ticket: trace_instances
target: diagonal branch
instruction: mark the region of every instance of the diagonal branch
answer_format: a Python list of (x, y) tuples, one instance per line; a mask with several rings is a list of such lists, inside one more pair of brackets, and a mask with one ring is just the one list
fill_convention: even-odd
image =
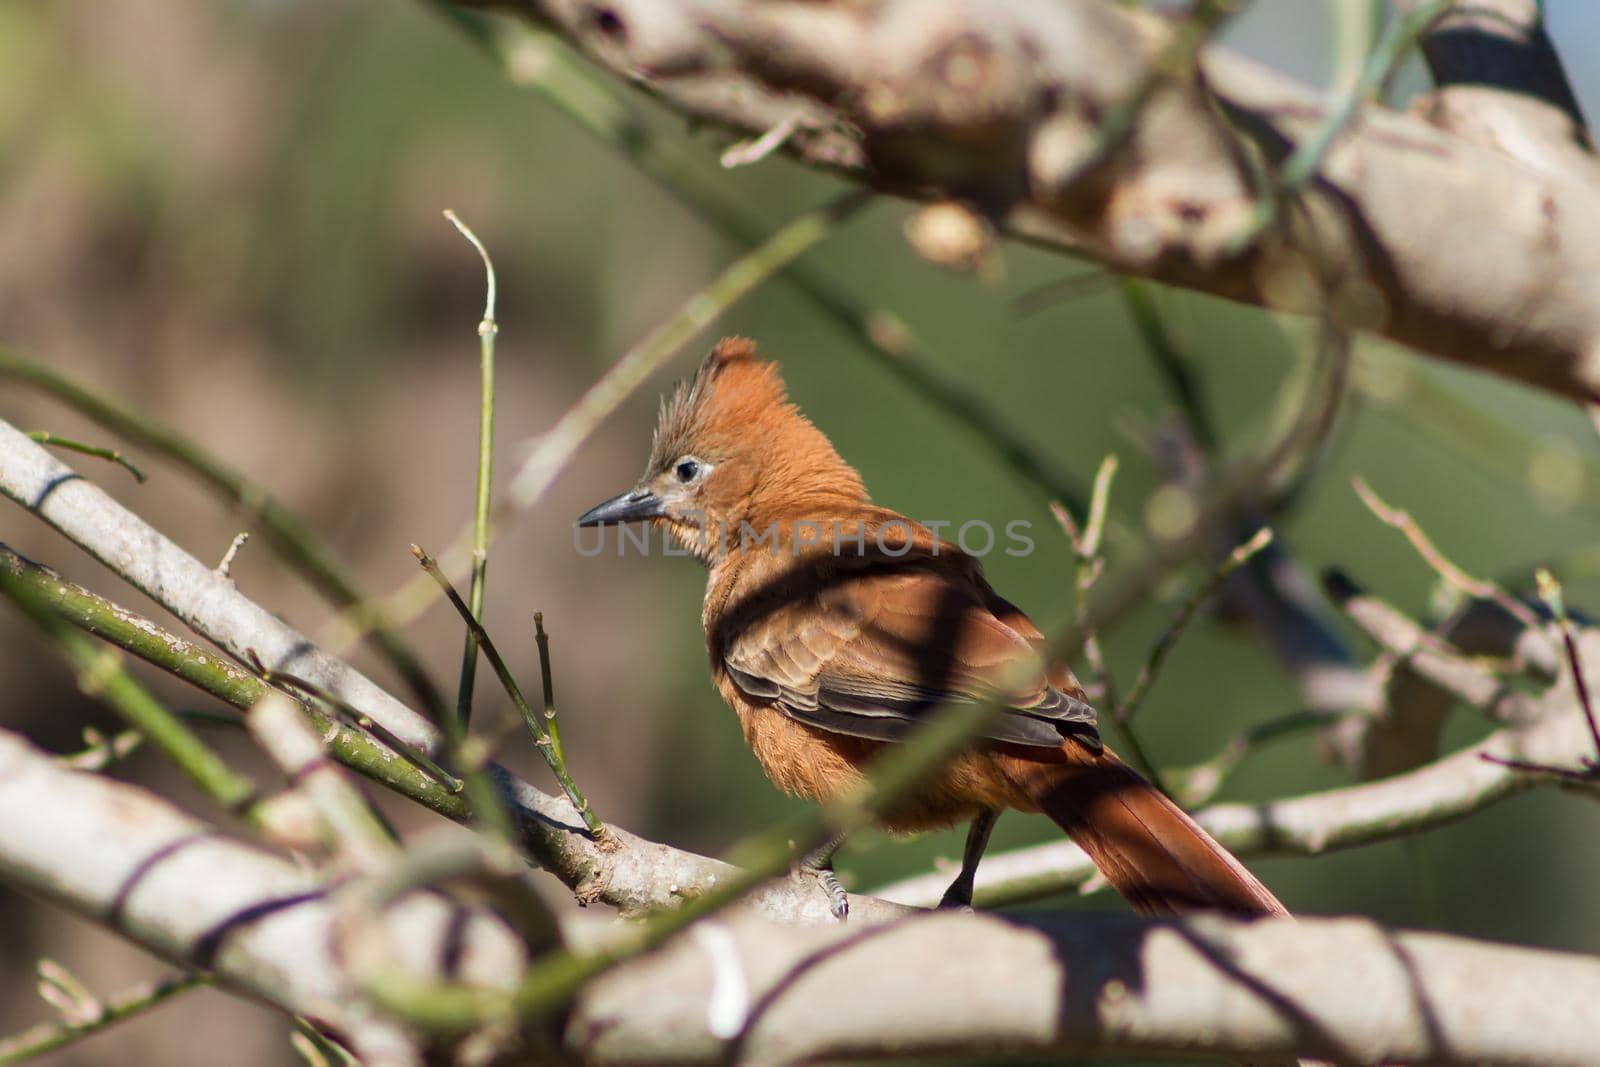
[[(25, 436), (0, 421), (0, 492), (23, 504), (203, 635), (245, 662), (254, 649), (268, 665), (283, 664), (366, 715), (407, 744), (425, 752), (437, 752), (443, 740), (430, 723), (350, 667), (326, 653), (99, 489), (55, 460)], [(540, 790), (492, 763), (487, 769), (511, 810), (522, 847), (587, 903), (604, 902), (628, 915), (677, 905), (726, 879), (734, 869), (727, 864), (616, 830), (604, 843), (590, 837), (568, 799)], [(57, 592), (68, 619), (236, 705), (245, 708), (262, 694), (259, 681), (154, 630), (149, 623), (49, 576), (43, 584)], [(472, 813), (461, 797), (413, 770), (404, 758), (369, 734), (342, 727), (331, 740), (331, 754), (353, 768), (459, 821)], [(819, 921), (828, 914), (825, 895), (795, 881), (767, 886), (754, 895), (757, 906), (795, 921)], [(868, 897), (851, 898), (851, 914), (864, 918), (895, 916), (904, 909)], [(24, 565), (0, 555), (0, 564), (15, 570)]]
[[(751, 136), (794, 118), (784, 150), (817, 168), (844, 173), (886, 192), (974, 202), (1013, 235), (1098, 260), (1113, 269), (1273, 308), (1314, 312), (1323, 295), (1303, 283), (1308, 263), (1334, 277), (1338, 306), (1360, 310), (1357, 325), (1439, 358), (1489, 370), (1577, 400), (1600, 400), (1600, 218), (1592, 210), (1600, 179), (1578, 170), (1538, 171), (1497, 150), (1442, 132), (1418, 117), (1363, 106), (1323, 158), (1291, 228), (1236, 255), (1229, 250), (1255, 208), (1258, 183), (1237, 138), (1242, 129), (1275, 165), (1326, 129), (1334, 104), (1318, 93), (1215, 46), (1202, 50), (1202, 77), (1163, 77), (1118, 150), (1103, 158), (1102, 121), (1147, 82), (1177, 31), (1156, 16), (1102, 0), (891, 0), (869, 5), (820, 5), (793, 0), (521, 0), (518, 8), (553, 28), (615, 74), (656, 94), (680, 114)], [(1496, 227), (1463, 227), (1487, 203), (1496, 204)]]
[[(311, 585), (337, 607), (354, 608), (368, 600), (331, 548), (261, 484), (229, 466), (194, 441), (84, 387), (6, 347), (0, 345), (0, 379), (35, 387), (141, 448), (174, 461), (221, 498), (232, 503), (260, 527), (268, 543), (278, 555), (307, 578)], [(437, 689), (408, 645), (383, 620), (369, 614), (364, 617), (370, 640), (404, 679), (426, 709), (443, 708)]]

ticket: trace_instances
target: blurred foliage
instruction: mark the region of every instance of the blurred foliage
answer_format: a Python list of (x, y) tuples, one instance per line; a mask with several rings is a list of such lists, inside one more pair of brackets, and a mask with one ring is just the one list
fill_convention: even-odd
[[(444, 543), (470, 512), (480, 270), (438, 212), (453, 207), (487, 241), (501, 275), (501, 470), (613, 358), (707, 278), (734, 250), (703, 222), (532, 93), (518, 91), (453, 27), (415, 5), (266, 0), (62, 3), (0, 5), (0, 336), (180, 425), (281, 492), (332, 537), (372, 589), (409, 576), (408, 541)], [(627, 485), (646, 455), (656, 398), (641, 394), (605, 429), (551, 498), (491, 555), (488, 622), (515, 669), (532, 679), (531, 610), (547, 613), (573, 767), (605, 818), (683, 846), (718, 852), (791, 805), (765, 782), (707, 680), (698, 620), (701, 573), (685, 560), (577, 556), (569, 522), (581, 509)], [(1412, 612), (1426, 612), (1433, 577), (1399, 537), (1370, 518), (1348, 487), (1356, 472), (1417, 518), (1464, 568), (1525, 588), (1535, 561), (1567, 568), (1570, 601), (1600, 611), (1598, 439), (1577, 411), (1543, 396), (1363, 342), (1354, 394), (1330, 458), (1282, 534), (1312, 573), (1335, 563)], [(1086, 484), (1105, 452), (1124, 457), (1113, 505), (1131, 529), (1161, 477), (1136, 434), (1171, 405), (1114, 288), (1020, 317), (1015, 297), (1085, 266), (1008, 244), (1002, 278), (988, 285), (922, 264), (899, 235), (907, 206), (884, 201), (814, 256), (865, 301), (896, 311), (927, 341), (939, 368), (1014, 420), (1026, 438)], [(995, 585), (1048, 626), (1070, 610), (1071, 557), (1045, 506), (968, 435), (869, 363), (792, 288), (762, 290), (724, 322), (782, 360), (795, 398), (863, 473), (877, 500), (922, 519), (1031, 522), (1036, 552), (986, 562)], [(1258, 866), (1295, 910), (1342, 912), (1540, 944), (1600, 950), (1600, 857), (1578, 843), (1600, 829), (1593, 807), (1543, 792), (1414, 841)], [(1178, 646), (1139, 720), (1147, 745), (1163, 764), (1201, 760), (1241, 725), (1294, 709), (1294, 686), (1251, 632), (1202, 623)], [(1309, 356), (1306, 324), (1179, 293), (1161, 292), (1156, 306), (1199, 372), (1202, 394), (1232, 451), (1259, 441), (1277, 385)], [(102, 935), (0, 894), (0, 1030), (38, 1016), (20, 991), (45, 948), (106, 988), (144, 971)], [(83, 722), (103, 723), (26, 632), (6, 620), (1, 723), (67, 748)], [(201, 555), (220, 554), (235, 526), (206, 499), (160, 468), (148, 490), (104, 481), (122, 498)], [(1235, 44), (1313, 81), (1329, 77), (1328, 36), (1307, 33), (1300, 3), (1263, 3), (1233, 31)], [(1240, 771), (1224, 798), (1260, 799), (1345, 783), (1308, 738), (1282, 743)], [(834, 183), (774, 159), (719, 179), (776, 224), (830, 194)], [(844, 877), (865, 888), (960, 853), (950, 833), (901, 844), (869, 836), (840, 857)], [(202, 1016), (187, 1002), (52, 1062), (87, 1062), (141, 1048), (163, 1063), (197, 1053), (159, 1043), (164, 1020)], [(325, 613), (250, 548), (236, 570), (245, 589), (308, 629)], [(0, 537), (117, 598), (124, 593), (10, 510)], [(1110, 662), (1126, 685), (1172, 608), (1155, 602), (1109, 635)], [(260, 1063), (288, 1053), (270, 1025), (202, 993), (204, 1013), (229, 1022), (234, 1049)], [(7, 391), (0, 413), (22, 425), (98, 440), (98, 434), (31, 395)], [(1555, 36), (1575, 71), (1600, 70), (1600, 35), (1563, 32), (1591, 17), (1552, 2)], [(415, 635), (447, 684), (460, 643), (452, 621), (435, 611)], [(725, 143), (634, 99), (655, 121), (689, 139), (709, 171)], [(998, 827), (996, 849), (1053, 837), (1047, 822), (1011, 815)], [(127, 773), (187, 800), (158, 762), (138, 758)], [(1483, 732), (1463, 718), (1452, 741)], [(525, 752), (514, 762), (544, 782)]]

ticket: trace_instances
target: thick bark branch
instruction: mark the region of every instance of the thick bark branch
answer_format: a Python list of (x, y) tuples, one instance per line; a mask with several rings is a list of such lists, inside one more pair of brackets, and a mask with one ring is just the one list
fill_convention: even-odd
[[(1334, 303), (1358, 325), (1443, 359), (1488, 369), (1580, 401), (1600, 400), (1600, 214), (1593, 211), (1600, 182), (1587, 168), (1533, 169), (1500, 151), (1442, 132), (1418, 117), (1365, 107), (1328, 153), (1289, 230), (1237, 255), (1231, 249), (1255, 208), (1255, 181), (1221, 109), (1276, 161), (1319, 133), (1333, 107), (1317, 94), (1220, 48), (1204, 52), (1204, 79), (1175, 77), (1154, 92), (1129, 133), (1108, 155), (1101, 123), (1124, 106), (1165, 53), (1172, 29), (1162, 20), (1098, 0), (887, 0), (844, 6), (778, 0), (522, 0), (521, 7), (684, 114), (755, 134), (791, 120), (787, 150), (809, 163), (852, 175), (886, 191), (928, 198), (957, 197), (979, 204), (1014, 234), (1098, 259), (1115, 269), (1270, 307), (1312, 311), (1325, 301), (1306, 268), (1310, 260), (1334, 275)], [(1495, 226), (1471, 225), (1492, 206)]]
[(1039, 1057), (1049, 1054), (1205, 1054), (1253, 1059), (1299, 1055), (1351, 1064), (1586, 1064), (1593, 1061), (1593, 999), (1600, 994), (1600, 960), (1504, 947), (1438, 935), (1390, 932), (1366, 920), (1274, 920), (1248, 924), (1201, 918), (1174, 924), (1078, 915), (1027, 921), (937, 913), (863, 931), (828, 927), (783, 929), (737, 917), (724, 926), (730, 944), (682, 942), (598, 981), (584, 994), (567, 1031), (569, 1042), (591, 1063), (728, 1063), (762, 1064), (928, 1058), (962, 1054)]
[[(882, 924), (783, 926), (741, 910), (708, 921), (710, 933), (684, 937), (603, 977), (584, 991), (565, 1032), (570, 1053), (594, 1063), (753, 1063), (1046, 1052), (1191, 1053), (1233, 1056), (1310, 1055), (1356, 1064), (1403, 1062), (1575, 1065), (1591, 1062), (1593, 1005), (1600, 997), (1600, 963), (1590, 958), (1492, 945), (1438, 935), (1394, 933), (1362, 920), (1240, 923), (1204, 918), (1169, 924), (1082, 915), (1030, 922), (948, 913)], [(14, 735), (0, 732), (0, 877), (98, 920), (174, 962), (214, 972), (223, 984), (289, 1012), (308, 1016), (346, 1037), (371, 1064), (415, 1063), (424, 1042), (369, 1003), (339, 950), (340, 903), (299, 866), (219, 834), (138, 788), (65, 767)], [(519, 941), (501, 922), (474, 911), (465, 920), (438, 894), (417, 894), (388, 912), (387, 939), (407, 970), (425, 976), (451, 958), (454, 977), (490, 988), (511, 989), (527, 962)], [(605, 937), (604, 924), (580, 923), (569, 931), (581, 945)]]
[[(12, 733), (0, 731), (0, 878), (104, 924), (155, 953), (192, 969), (212, 972), (222, 984), (344, 1035), (367, 1061), (383, 1064), (420, 1063), (418, 1037), (406, 1026), (375, 1012), (337, 950), (338, 903), (304, 867), (222, 834), (142, 790), (62, 766)], [(510, 988), (525, 961), (519, 940), (499, 921), (481, 912), (466, 913), (436, 897), (416, 894), (390, 910), (385, 923), (395, 955), (422, 975), (452, 976), (493, 987)], [(452, 971), (440, 972), (444, 960), (454, 960)]]
[[(1463, 0), (1434, 23), (1421, 46), (1438, 89), (1416, 100), (1412, 110), (1438, 127), (1496, 149), (1531, 166), (1550, 171), (1570, 169), (1584, 180), (1594, 180), (1600, 169), (1581, 110), (1551, 40), (1544, 29), (1540, 0)], [(1419, 7), (1422, 0), (1398, 0), (1397, 7), (1404, 13)]]

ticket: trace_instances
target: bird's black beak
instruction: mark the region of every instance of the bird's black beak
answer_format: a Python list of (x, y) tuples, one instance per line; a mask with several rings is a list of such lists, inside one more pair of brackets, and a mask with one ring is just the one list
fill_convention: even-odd
[(591, 527), (624, 523), (660, 517), (664, 514), (662, 507), (664, 503), (660, 497), (646, 489), (633, 489), (606, 501), (585, 512), (577, 521), (578, 527)]

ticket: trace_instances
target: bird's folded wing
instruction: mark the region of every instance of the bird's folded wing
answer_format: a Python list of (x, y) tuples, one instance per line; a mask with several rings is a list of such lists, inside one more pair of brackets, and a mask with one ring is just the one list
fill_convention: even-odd
[(1051, 685), (1042, 662), (1029, 640), (994, 614), (981, 591), (966, 582), (927, 569), (834, 576), (791, 589), (792, 596), (763, 604), (759, 612), (732, 612), (720, 636), (725, 668), (741, 691), (795, 719), (831, 731), (879, 740), (902, 740), (935, 706), (954, 701), (995, 702), (1001, 707), (982, 732), (988, 739), (1055, 748), (1070, 734), (1095, 744), (1094, 711), (1076, 694)]

